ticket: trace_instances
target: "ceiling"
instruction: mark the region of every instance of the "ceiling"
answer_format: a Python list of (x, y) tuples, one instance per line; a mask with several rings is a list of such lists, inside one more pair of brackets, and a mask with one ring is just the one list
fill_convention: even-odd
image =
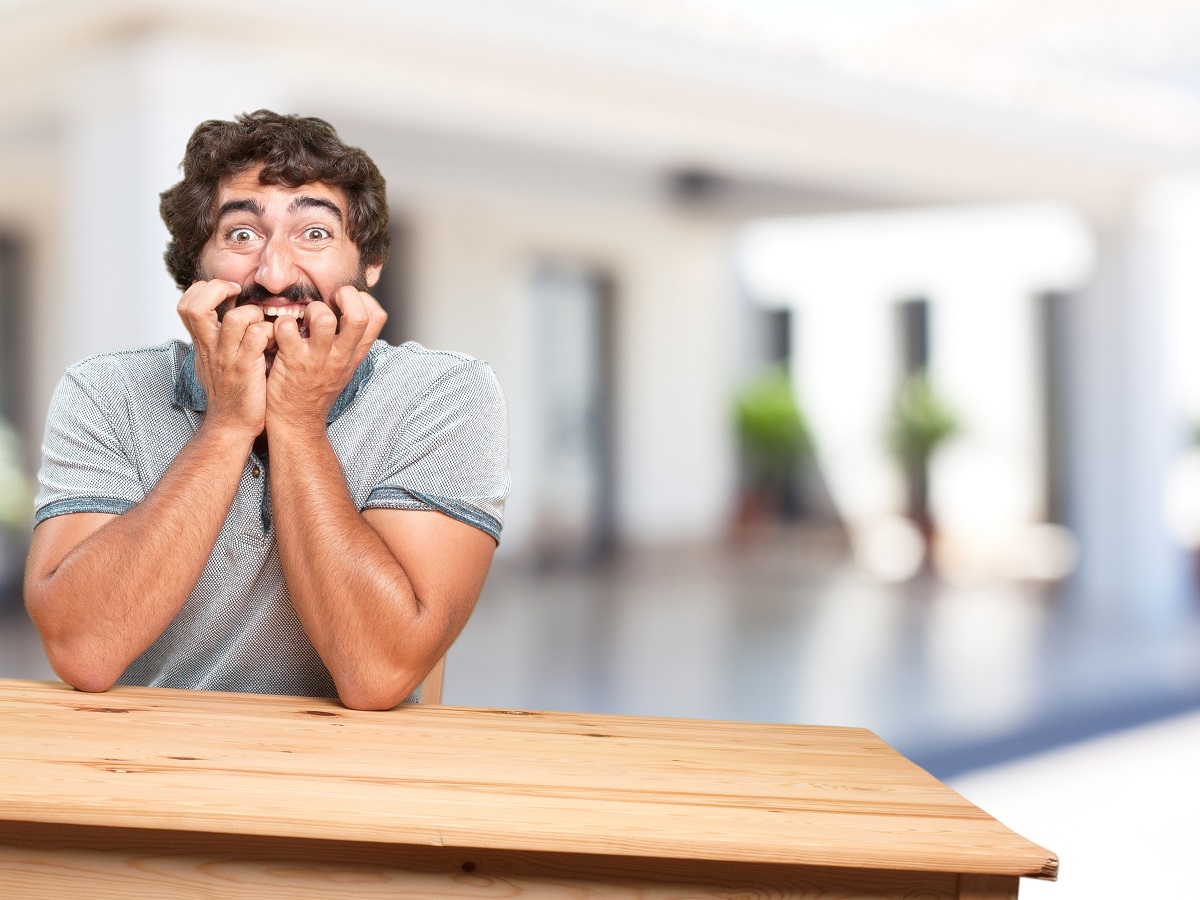
[[(1119, 216), (1133, 190), (1148, 178), (1195, 169), (1200, 156), (1200, 0), (611, 0), (346, 0), (335, 8), (316, 0), (108, 0), (0, 0), (0, 144), (45, 131), (71, 87), (72, 66), (100, 51), (166, 35), (220, 47), (230, 63), (218, 74), (253, 80), (253, 65), (288, 85), (297, 106), (487, 145), (489, 141), (606, 160), (654, 172), (711, 171), (779, 193), (779, 184), (897, 203), (1058, 197)], [(167, 43), (159, 56), (178, 54), (179, 43)]]

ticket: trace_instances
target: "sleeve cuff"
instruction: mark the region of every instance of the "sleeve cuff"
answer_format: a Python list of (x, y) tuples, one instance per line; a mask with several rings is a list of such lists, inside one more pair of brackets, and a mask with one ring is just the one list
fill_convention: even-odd
[(80, 513), (101, 513), (118, 515), (127, 511), (137, 504), (126, 499), (98, 497), (86, 497), (60, 500), (45, 505), (37, 509), (34, 522), (35, 526), (50, 518), (65, 514)]
[(454, 499), (440, 497), (409, 489), (382, 486), (374, 489), (369, 496), (364, 508), (415, 509), (419, 510), (434, 509), (464, 523), (484, 531), (499, 543), (502, 523), (494, 517)]

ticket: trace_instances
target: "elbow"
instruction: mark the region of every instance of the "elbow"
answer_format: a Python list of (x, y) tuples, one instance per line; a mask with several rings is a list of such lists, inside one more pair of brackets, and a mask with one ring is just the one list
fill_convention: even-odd
[(103, 693), (114, 685), (122, 671), (91, 660), (87, 653), (67, 642), (58, 642), (47, 640), (44, 644), (47, 657), (53, 669), (63, 681), (80, 691), (90, 693)]
[(74, 673), (69, 675), (60, 673), (62, 680), (80, 692), (91, 693), (103, 693), (110, 689), (117, 679), (91, 673)]
[(339, 692), (339, 699), (345, 707), (352, 710), (367, 711), (387, 711), (398, 705), (400, 701), (394, 702), (383, 699), (378, 695), (362, 694), (343, 692)]
[(109, 660), (104, 659), (102, 651), (85, 635), (70, 627), (62, 614), (55, 615), (55, 606), (47, 589), (27, 578), (25, 586), (25, 598), (27, 611), (39, 633), (47, 659), (58, 677), (79, 691), (97, 693), (105, 692), (114, 685), (124, 670)]
[(392, 709), (400, 704), (410, 695), (411, 691), (399, 692), (375, 689), (349, 688), (338, 686), (338, 693), (339, 699), (343, 705), (349, 709), (367, 711), (383, 711)]
[(101, 693), (112, 687), (124, 671), (96, 657), (95, 649), (84, 644), (77, 638), (50, 633), (42, 629), (43, 646), (48, 660), (55, 673), (65, 682), (80, 691), (91, 693)]
[(61, 680), (79, 691), (89, 693), (102, 693), (110, 689), (115, 683), (120, 673), (111, 674), (93, 667), (79, 665), (76, 661), (67, 659), (58, 659), (48, 654), (52, 667)]
[(339, 700), (349, 709), (368, 711), (381, 711), (393, 709), (405, 701), (420, 682), (420, 678), (413, 679), (412, 673), (406, 671), (389, 678), (379, 678), (370, 682), (341, 680), (335, 679)]

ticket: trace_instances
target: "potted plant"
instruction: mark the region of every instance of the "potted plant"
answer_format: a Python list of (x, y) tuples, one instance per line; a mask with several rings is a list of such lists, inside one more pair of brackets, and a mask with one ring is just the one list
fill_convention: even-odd
[(803, 467), (813, 451), (809, 429), (795, 396), (789, 376), (781, 367), (772, 367), (762, 371), (743, 385), (735, 400), (735, 423), (742, 459), (742, 490), (739, 524), (744, 525), (794, 516), (799, 511), (800, 501), (798, 494)]
[(962, 430), (956, 413), (935, 391), (926, 372), (920, 369), (906, 377), (898, 394), (892, 413), (890, 439), (891, 449), (904, 470), (907, 484), (908, 514), (929, 544), (933, 536), (934, 526), (929, 500), (929, 462), (938, 448)]

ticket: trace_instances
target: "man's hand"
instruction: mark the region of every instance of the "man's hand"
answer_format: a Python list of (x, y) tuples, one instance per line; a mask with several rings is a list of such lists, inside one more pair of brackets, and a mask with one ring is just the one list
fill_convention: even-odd
[(309, 337), (301, 338), (296, 319), (280, 315), (274, 326), (277, 353), (267, 380), (266, 415), (269, 428), (313, 428), (324, 434), (328, 412), (378, 337), (388, 315), (373, 297), (350, 286), (342, 286), (330, 298), (341, 313), (340, 320), (325, 302), (313, 301), (304, 308)]
[(226, 426), (255, 438), (264, 430), (266, 413), (266, 365), (265, 352), (274, 335), (274, 325), (266, 321), (263, 312), (257, 305), (249, 304), (231, 309), (219, 320), (217, 308), (241, 293), (241, 286), (233, 282), (215, 280), (195, 283), (185, 292), (176, 309), (194, 342), (196, 374), (207, 396), (206, 425)]

